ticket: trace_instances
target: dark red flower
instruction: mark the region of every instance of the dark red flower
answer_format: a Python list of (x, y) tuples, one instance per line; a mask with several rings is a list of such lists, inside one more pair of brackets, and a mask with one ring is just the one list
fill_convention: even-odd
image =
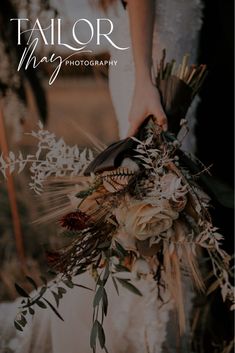
[(85, 229), (89, 226), (90, 218), (87, 214), (78, 210), (79, 211), (73, 212), (72, 212), (62, 217), (59, 221), (60, 225), (70, 231), (79, 231)]
[(61, 255), (59, 252), (53, 251), (46, 251), (46, 258), (47, 262), (50, 267), (53, 267), (60, 261)]

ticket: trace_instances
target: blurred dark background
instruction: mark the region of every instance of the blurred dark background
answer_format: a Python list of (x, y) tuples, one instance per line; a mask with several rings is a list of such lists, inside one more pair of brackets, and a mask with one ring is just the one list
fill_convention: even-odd
[(233, 29), (234, 13), (234, 4), (233, 0), (226, 0), (222, 1), (216, 0), (204, 0), (204, 22), (201, 34), (199, 52), (199, 62), (208, 64), (209, 75), (205, 82), (201, 92), (201, 103), (198, 110), (198, 124), (197, 128), (198, 148), (198, 156), (208, 165), (213, 164), (213, 173), (229, 184), (233, 186), (233, 150), (234, 128), (234, 112), (233, 108), (234, 94), (234, 33)]
[[(213, 164), (211, 171), (214, 177), (218, 178), (218, 184), (223, 193), (230, 198), (232, 197), (234, 181), (234, 0), (228, 0), (222, 1), (216, 0), (204, 0), (204, 20), (200, 39), (199, 54), (199, 62), (208, 64), (209, 74), (205, 82), (200, 95), (201, 101), (198, 109), (196, 134), (198, 143), (198, 157), (207, 165)], [(198, 328), (198, 337), (206, 352), (232, 352), (234, 348), (233, 340), (234, 330), (234, 315), (229, 310), (224, 308), (218, 292), (216, 295), (210, 296), (205, 304), (204, 313), (200, 313), (208, 323), (206, 328), (203, 333), (200, 326)], [(225, 237), (225, 248), (232, 256), (234, 252), (234, 213), (233, 209), (225, 208), (215, 204), (216, 208), (212, 211), (215, 221), (215, 223), (221, 230)]]

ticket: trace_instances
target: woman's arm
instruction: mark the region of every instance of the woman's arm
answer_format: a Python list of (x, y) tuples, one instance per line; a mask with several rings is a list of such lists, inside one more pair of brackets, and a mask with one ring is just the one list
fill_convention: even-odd
[(149, 115), (155, 115), (157, 122), (165, 131), (167, 128), (167, 119), (161, 105), (159, 93), (152, 80), (152, 48), (153, 34), (155, 10), (155, 0), (127, 0), (127, 8), (129, 13), (133, 52), (135, 67), (135, 87), (131, 110), (129, 116), (130, 128), (128, 133), (129, 137), (135, 134), (142, 123)]

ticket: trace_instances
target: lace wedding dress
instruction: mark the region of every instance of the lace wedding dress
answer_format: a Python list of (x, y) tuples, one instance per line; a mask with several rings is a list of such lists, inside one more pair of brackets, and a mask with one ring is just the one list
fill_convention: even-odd
[[(13, 319), (17, 310), (18, 302), (0, 305), (0, 352), (29, 353), (91, 353), (89, 346), (89, 337), (91, 326), (93, 293), (79, 288), (69, 291), (62, 302), (59, 310), (65, 321), (61, 322), (50, 310), (39, 310), (30, 322), (23, 333), (16, 333), (13, 324)], [(109, 297), (109, 312), (106, 322), (107, 346), (111, 353), (161, 353), (164, 341), (174, 341), (173, 333), (178, 321), (173, 320), (168, 324), (172, 306), (168, 293), (163, 296), (163, 302), (159, 300), (157, 296), (156, 285), (153, 279), (136, 281), (136, 285), (144, 295), (140, 298), (122, 288), (118, 297), (111, 282), (107, 289)], [(167, 49), (167, 57), (170, 61), (174, 57), (179, 63), (185, 53), (191, 53), (191, 63), (195, 62), (196, 56), (198, 35), (201, 25), (201, 4), (199, 0), (156, 0), (156, 24), (153, 43), (153, 61), (155, 67), (163, 48)], [(134, 70), (132, 54), (131, 50), (120, 52), (113, 49), (111, 53), (113, 59), (118, 60), (118, 66), (110, 69), (110, 90), (117, 117), (119, 124), (120, 136), (124, 137), (128, 128), (128, 115), (130, 108), (134, 84)], [(132, 47), (129, 31), (128, 15), (120, 3), (120, 7), (112, 19), (118, 28), (116, 42)], [(87, 286), (94, 287), (93, 280), (87, 275), (81, 275), (76, 282)], [(185, 148), (192, 150), (195, 143), (194, 135), (191, 133), (185, 144)], [(188, 117), (191, 127), (194, 123), (193, 109), (189, 113)], [(174, 352), (177, 350), (167, 345), (167, 352)], [(191, 296), (189, 289), (186, 290), (189, 304)], [(170, 329), (173, 321), (174, 330)]]
[[(162, 305), (162, 302), (157, 299), (157, 293), (154, 289), (154, 283), (142, 281), (141, 289), (144, 294), (144, 298), (137, 298), (135, 306), (132, 294), (126, 292), (123, 300), (118, 308), (118, 319), (120, 338), (120, 342), (127, 344), (131, 342), (128, 352), (139, 353), (159, 353), (163, 352), (163, 343), (167, 339), (167, 352), (176, 352), (176, 341), (174, 333), (177, 326), (177, 321), (173, 319), (173, 323), (167, 324), (170, 316), (172, 320), (171, 303)], [(195, 64), (197, 60), (197, 52), (198, 38), (202, 22), (202, 5), (200, 0), (156, 0), (156, 20), (153, 41), (153, 68), (156, 76), (157, 70), (157, 65), (161, 58), (163, 49), (166, 49), (166, 60), (175, 59), (178, 64), (180, 64), (184, 55), (190, 53), (190, 64)], [(117, 68), (110, 67), (109, 78), (109, 86), (119, 126), (120, 136), (122, 139), (126, 136), (128, 128), (128, 117), (131, 106), (135, 80), (135, 71), (132, 52), (131, 50), (121, 52), (112, 48), (111, 55), (112, 59), (118, 60)], [(119, 16), (114, 17), (115, 25), (120, 29), (115, 34), (115, 41), (125, 47), (132, 47), (129, 27), (128, 12), (121, 8), (119, 10)], [(194, 134), (195, 116), (196, 107), (198, 103), (196, 99), (190, 108), (187, 115), (188, 124), (190, 128), (190, 132), (183, 142), (182, 148), (190, 152), (194, 152), (196, 143)], [(185, 284), (185, 289), (187, 300), (185, 303), (186, 311), (189, 316), (191, 304), (192, 294), (189, 286)], [(167, 292), (162, 300), (167, 303)], [(126, 318), (128, 318), (129, 325), (125, 326)]]

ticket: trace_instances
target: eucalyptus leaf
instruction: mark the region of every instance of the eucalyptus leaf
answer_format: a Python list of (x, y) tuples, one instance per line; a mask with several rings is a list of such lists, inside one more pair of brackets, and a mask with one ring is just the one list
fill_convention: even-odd
[(98, 329), (98, 336), (101, 348), (104, 348), (105, 344), (105, 335), (104, 330), (101, 324), (97, 321)]
[(28, 293), (21, 287), (16, 283), (15, 284), (15, 288), (18, 293), (20, 296), (29, 298), (30, 297)]
[(93, 349), (97, 348), (96, 347), (96, 341), (98, 333), (98, 322), (99, 321), (95, 320), (92, 327), (90, 338), (90, 347)]
[(125, 288), (132, 292), (133, 293), (137, 295), (142, 296), (142, 294), (132, 283), (131, 284), (129, 280), (118, 278), (116, 278), (121, 285)]
[(14, 321), (14, 325), (17, 330), (22, 332), (23, 330), (23, 329), (20, 324), (16, 321)]
[(47, 308), (47, 306), (43, 301), (39, 300), (37, 300), (36, 303), (40, 308), (45, 309)]
[(108, 298), (106, 290), (104, 288), (103, 293), (102, 302), (104, 315), (107, 316), (108, 308)]
[(67, 280), (63, 280), (63, 282), (67, 287), (72, 289), (74, 286), (73, 282), (69, 279), (65, 279)]
[(42, 295), (47, 291), (47, 287), (43, 286), (42, 288), (41, 286), (40, 292), (40, 296), (44, 296)]
[(108, 262), (105, 268), (104, 277), (103, 275), (103, 280), (106, 284), (106, 282), (109, 276), (110, 272), (109, 268), (109, 264)]
[(127, 256), (128, 253), (119, 242), (115, 241), (116, 249), (117, 251), (121, 253), (124, 257)]
[(33, 278), (29, 277), (31, 276), (26, 276), (26, 278), (31, 285), (37, 290), (37, 288), (38, 288), (36, 283)]
[(58, 293), (61, 294), (66, 294), (67, 290), (66, 289), (62, 287), (58, 287)]
[(80, 268), (75, 272), (75, 276), (77, 276), (86, 272), (88, 270), (84, 267), (83, 269), (82, 267)]
[(16, 321), (23, 327), (25, 327), (25, 326), (27, 323), (27, 321), (24, 315), (21, 315), (21, 316), (20, 320)]
[(103, 297), (104, 290), (103, 286), (100, 286), (97, 291), (94, 298), (93, 302), (93, 306), (94, 308), (99, 305), (101, 300)]
[(33, 308), (29, 307), (29, 309), (28, 309), (30, 314), (33, 315), (35, 314), (35, 312)]
[(48, 305), (57, 316), (60, 320), (64, 321), (64, 319), (62, 317), (53, 305), (45, 298), (43, 298), (44, 302), (45, 300)]

